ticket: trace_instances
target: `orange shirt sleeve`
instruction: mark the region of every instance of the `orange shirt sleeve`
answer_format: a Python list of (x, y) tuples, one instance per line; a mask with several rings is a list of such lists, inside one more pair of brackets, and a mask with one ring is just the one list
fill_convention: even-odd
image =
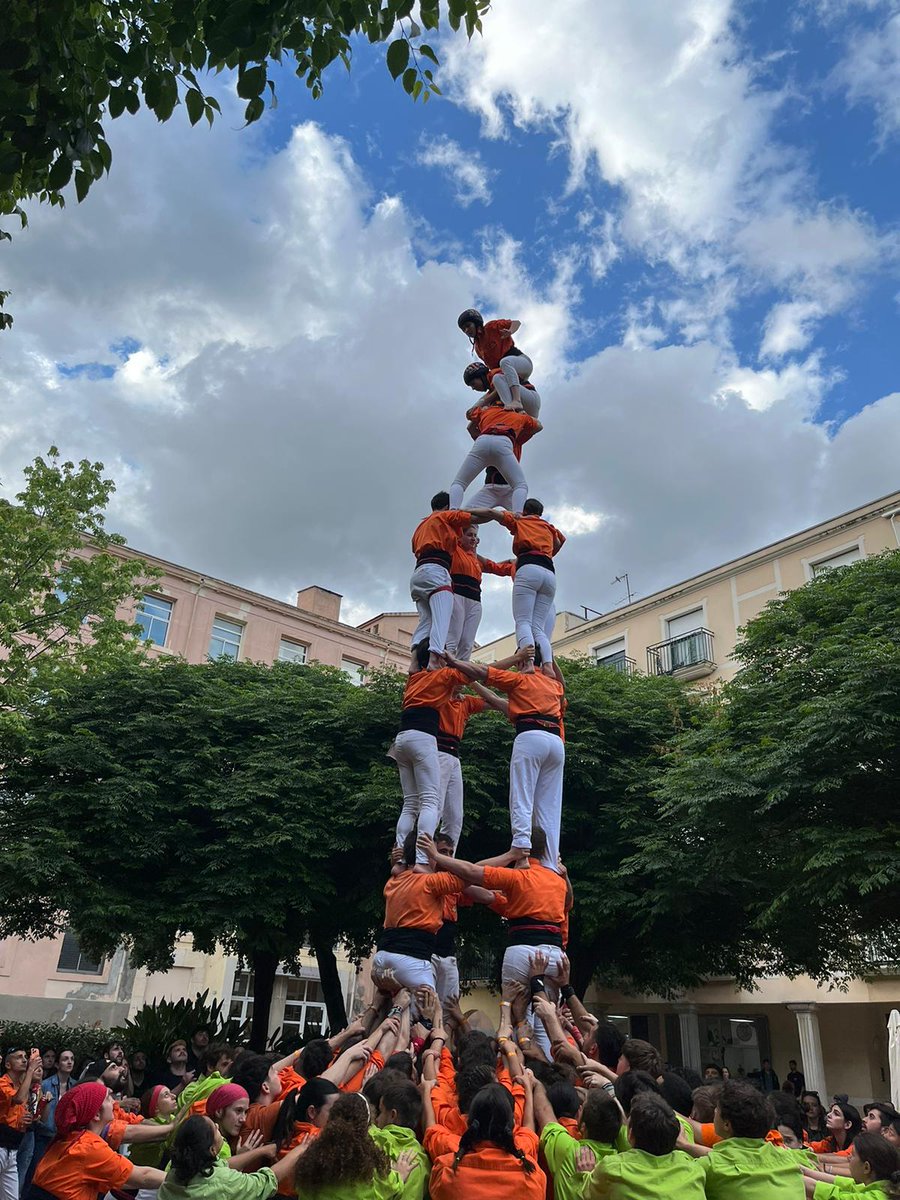
[(466, 885), (462, 880), (448, 872), (438, 872), (427, 877), (426, 890), (433, 895), (444, 895), (457, 894), (463, 892)]
[(459, 1147), (459, 1136), (451, 1133), (442, 1126), (435, 1125), (429, 1127), (425, 1132), (422, 1144), (433, 1163), (442, 1154), (455, 1153)]
[(305, 1085), (305, 1079), (296, 1072), (293, 1067), (289, 1066), (279, 1072), (279, 1077), (282, 1087), (282, 1096), (291, 1091), (297, 1090)]
[(9, 1076), (4, 1074), (0, 1078), (0, 1123), (17, 1130), (20, 1128), (25, 1114), (24, 1101), (13, 1102), (13, 1098), (18, 1090), (18, 1087)]
[(517, 528), (517, 518), (510, 512), (504, 510), (496, 516), (497, 521), (515, 535)]
[(484, 886), (489, 889), (514, 894), (520, 890), (521, 884), (521, 874), (519, 870), (508, 868), (484, 867)]
[(505, 577), (514, 577), (516, 565), (514, 560), (505, 560), (502, 562), (496, 562), (479, 556), (479, 560), (483, 571), (495, 575)]
[(510, 1092), (513, 1098), (515, 1111), (514, 1120), (516, 1127), (521, 1126), (524, 1114), (525, 1102), (525, 1094), (523, 1085), (513, 1080), (507, 1067), (503, 1064), (498, 1064), (496, 1071), (497, 1081)]
[(485, 683), (491, 687), (506, 693), (511, 693), (525, 676), (493, 667), (488, 667)]
[(700, 1144), (709, 1147), (714, 1146), (723, 1140), (716, 1134), (714, 1124), (710, 1122), (701, 1124), (700, 1131)]
[(361, 1091), (367, 1079), (373, 1074), (383, 1069), (385, 1064), (383, 1057), (379, 1052), (375, 1051), (368, 1062), (361, 1067), (359, 1071), (340, 1087), (341, 1092), (352, 1093)]

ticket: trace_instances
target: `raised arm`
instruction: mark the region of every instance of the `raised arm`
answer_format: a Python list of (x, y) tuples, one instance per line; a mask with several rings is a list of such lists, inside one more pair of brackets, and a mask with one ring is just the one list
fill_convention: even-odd
[(461, 879), (468, 885), (484, 886), (484, 868), (476, 864), (470, 863), (460, 859), (443, 855), (438, 852), (434, 842), (428, 835), (422, 834), (417, 838), (417, 847), (424, 852), (438, 871), (451, 873)]
[(499, 712), (508, 718), (509, 712), (509, 704), (506, 697), (500, 696), (474, 679), (471, 683), (472, 688), (485, 702), (489, 707)]
[(545, 1088), (539, 1080), (535, 1080), (533, 1088), (533, 1103), (536, 1132), (541, 1133), (546, 1125), (556, 1122), (556, 1116), (548, 1099)]

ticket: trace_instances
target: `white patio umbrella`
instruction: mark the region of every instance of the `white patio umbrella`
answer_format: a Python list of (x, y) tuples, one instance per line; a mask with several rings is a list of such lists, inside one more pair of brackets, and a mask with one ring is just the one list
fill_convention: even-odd
[(890, 1076), (891, 1100), (895, 1108), (900, 1110), (900, 1011), (893, 1009), (890, 1013), (887, 1026), (888, 1032), (888, 1059)]

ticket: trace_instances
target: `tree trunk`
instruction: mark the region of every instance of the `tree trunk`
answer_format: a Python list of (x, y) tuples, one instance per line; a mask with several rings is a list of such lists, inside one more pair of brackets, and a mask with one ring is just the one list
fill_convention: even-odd
[(569, 951), (571, 969), (570, 982), (575, 989), (576, 995), (583, 1001), (585, 993), (589, 987), (594, 973), (594, 964), (588, 954)]
[(249, 1042), (250, 1049), (260, 1053), (264, 1052), (267, 1044), (271, 1005), (277, 969), (280, 961), (277, 955), (265, 950), (254, 950), (251, 957), (251, 963), (254, 976), (254, 990), (253, 995), (254, 1005)]
[(318, 965), (321, 986), (326, 1005), (330, 1033), (335, 1034), (347, 1025), (347, 1017), (343, 993), (334, 950), (330, 942), (313, 938), (312, 946)]

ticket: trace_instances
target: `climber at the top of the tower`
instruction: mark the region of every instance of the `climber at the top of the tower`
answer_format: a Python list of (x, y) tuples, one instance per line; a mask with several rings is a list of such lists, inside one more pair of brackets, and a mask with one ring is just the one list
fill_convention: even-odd
[[(492, 383), (506, 407), (518, 407), (521, 403), (529, 411), (521, 386), (531, 375), (533, 368), (532, 360), (516, 346), (512, 336), (521, 328), (521, 321), (508, 319), (496, 319), (486, 322), (477, 309), (466, 309), (458, 318), (458, 327), (469, 337), (475, 353), (493, 373)], [(531, 415), (538, 415), (535, 410)]]

